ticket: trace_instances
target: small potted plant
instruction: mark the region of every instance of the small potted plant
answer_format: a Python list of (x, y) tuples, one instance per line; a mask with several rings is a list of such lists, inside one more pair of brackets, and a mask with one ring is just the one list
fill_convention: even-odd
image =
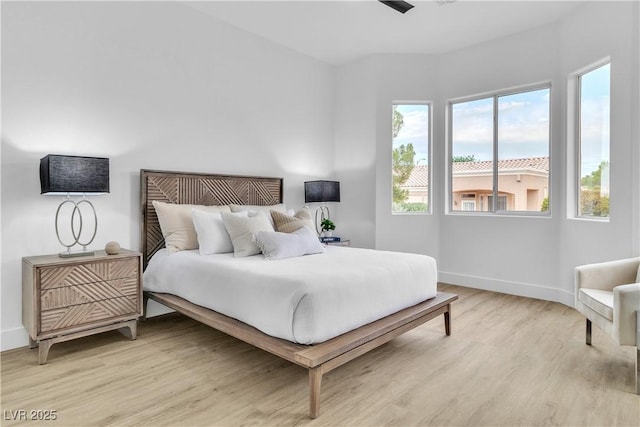
[(323, 237), (332, 237), (332, 233), (335, 228), (336, 228), (334, 223), (329, 219), (326, 218), (321, 221), (321, 229)]

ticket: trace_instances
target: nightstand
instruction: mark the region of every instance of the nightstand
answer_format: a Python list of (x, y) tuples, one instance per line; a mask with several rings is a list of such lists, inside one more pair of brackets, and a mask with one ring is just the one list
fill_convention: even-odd
[(22, 301), (22, 321), (29, 334), (30, 348), (39, 347), (39, 364), (46, 363), (49, 350), (53, 344), (115, 329), (127, 328), (131, 339), (135, 339), (137, 332), (137, 319), (142, 315), (142, 290), (141, 286), (142, 258), (140, 253), (122, 249), (118, 255), (108, 255), (103, 251), (96, 251), (95, 255), (69, 258), (61, 258), (57, 255), (36, 256), (23, 258), (22, 283), (23, 290)]

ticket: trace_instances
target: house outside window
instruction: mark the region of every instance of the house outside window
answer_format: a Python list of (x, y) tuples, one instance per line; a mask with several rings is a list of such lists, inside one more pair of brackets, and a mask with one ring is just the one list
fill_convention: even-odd
[(578, 216), (583, 218), (604, 219), (609, 217), (610, 169), (610, 62), (578, 76), (578, 151), (579, 155), (578, 180)]
[(539, 86), (528, 90), (500, 93), (484, 98), (450, 102), (449, 107), (450, 150), (451, 154), (450, 173), (450, 211), (469, 211), (470, 204), (466, 202), (465, 194), (475, 193), (474, 212), (499, 213), (509, 213), (520, 212), (530, 214), (548, 215), (550, 152), (550, 86)]
[(431, 128), (431, 105), (427, 103), (399, 103), (393, 103), (392, 128), (392, 214), (410, 214), (414, 213), (423, 214), (430, 212), (430, 150)]

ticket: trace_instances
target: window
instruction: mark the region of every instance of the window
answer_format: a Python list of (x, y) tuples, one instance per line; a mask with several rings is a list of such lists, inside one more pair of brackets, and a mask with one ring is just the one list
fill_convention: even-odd
[(603, 218), (609, 218), (610, 134), (610, 63), (578, 76), (578, 142), (579, 146), (578, 215), (582, 217)]
[[(507, 210), (507, 196), (498, 196), (498, 199), (497, 210)], [(488, 196), (488, 204), (489, 206), (493, 206), (493, 196)]]
[(475, 200), (464, 200), (463, 198), (462, 203), (462, 210), (465, 211), (475, 211), (476, 209), (476, 205)]
[(430, 162), (430, 132), (431, 119), (430, 104), (424, 103), (393, 103), (392, 127), (392, 213), (428, 213), (430, 196), (429, 192)]
[(474, 212), (516, 212), (539, 213), (548, 211), (550, 129), (549, 125), (550, 103), (550, 87), (537, 88), (532, 90), (496, 94), (490, 97), (450, 103), (450, 150), (451, 154), (450, 175), (450, 211), (468, 211), (471, 205), (464, 196), (472, 191), (475, 195)]

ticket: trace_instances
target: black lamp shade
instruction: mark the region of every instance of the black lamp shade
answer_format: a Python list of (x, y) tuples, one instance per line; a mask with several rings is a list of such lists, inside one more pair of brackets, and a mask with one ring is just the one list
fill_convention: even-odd
[(316, 181), (309, 181), (304, 183), (305, 193), (305, 203), (320, 202), (340, 202), (340, 183), (337, 181), (331, 181), (320, 180)]
[(413, 5), (405, 1), (401, 0), (393, 0), (389, 1), (383, 0), (378, 0), (382, 3), (390, 7), (403, 14), (414, 7)]
[(40, 160), (40, 168), (41, 194), (64, 194), (73, 193), (96, 194), (109, 193), (109, 159), (107, 158), (54, 155), (49, 154)]

